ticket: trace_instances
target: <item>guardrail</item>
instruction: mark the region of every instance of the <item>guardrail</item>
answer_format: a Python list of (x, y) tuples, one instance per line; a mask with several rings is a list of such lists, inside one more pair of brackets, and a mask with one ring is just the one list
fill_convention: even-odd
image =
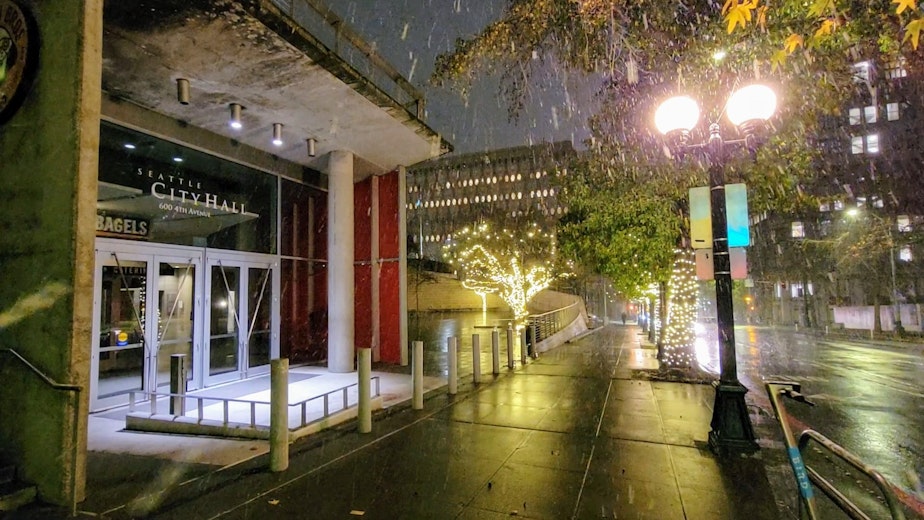
[[(150, 415), (158, 415), (158, 399), (168, 400), (175, 398), (196, 400), (196, 416), (198, 421), (209, 420), (218, 420), (207, 416), (205, 403), (221, 403), (221, 422), (224, 427), (233, 424), (245, 424), (251, 428), (269, 427), (268, 423), (257, 420), (257, 407), (266, 407), (266, 417), (268, 422), (270, 402), (264, 401), (229, 398), (199, 395), (141, 391), (131, 391), (129, 395), (129, 412), (135, 412), (138, 401), (135, 394), (144, 396), (150, 404)], [(349, 389), (359, 386), (357, 382), (343, 387), (293, 403), (288, 404), (289, 409), (298, 408), (300, 423), (289, 430), (296, 430), (327, 419), (333, 413), (349, 409), (358, 404), (358, 394), (356, 403), (350, 404)], [(240, 404), (237, 408), (249, 411), (249, 422), (230, 421), (231, 413), (238, 413), (233, 404)], [(309, 420), (309, 403), (322, 400), (320, 417)], [(371, 378), (373, 382), (373, 397), (380, 397), (380, 378), (376, 376)], [(168, 414), (180, 418), (186, 415)], [(334, 400), (339, 393), (339, 402)]]
[(424, 117), (424, 94), (412, 84), (392, 65), (386, 60), (367, 42), (328, 7), (319, 0), (268, 0), (342, 60), (369, 80), (379, 89), (403, 107), (411, 115), (422, 121)]
[(568, 306), (541, 314), (531, 315), (527, 317), (529, 330), (534, 342), (538, 343), (560, 331), (575, 320), (580, 313), (579, 302), (574, 302)]
[(77, 506), (77, 459), (79, 442), (78, 442), (80, 415), (79, 397), (82, 387), (78, 385), (58, 383), (43, 372), (15, 350), (11, 348), (1, 348), (0, 352), (11, 356), (25, 366), (47, 386), (55, 390), (67, 391), (73, 398), (72, 407), (73, 413), (71, 429), (72, 433), (71, 444), (71, 462), (69, 486), (70, 490), (70, 513), (72, 517), (76, 516)]

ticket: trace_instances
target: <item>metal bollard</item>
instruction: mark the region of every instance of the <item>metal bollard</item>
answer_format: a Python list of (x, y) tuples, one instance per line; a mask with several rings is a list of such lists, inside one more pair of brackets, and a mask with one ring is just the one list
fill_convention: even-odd
[(524, 366), (527, 364), (527, 359), (528, 355), (526, 339), (526, 332), (527, 328), (525, 326), (519, 335), (520, 343), (520, 351), (521, 365)]
[(477, 334), (473, 334), (472, 337), (473, 365), (473, 383), (477, 384), (481, 382), (481, 364), (480, 341), (480, 336)]
[(495, 329), (492, 332), (492, 373), (497, 376), (500, 372), (499, 347), (499, 331)]
[(507, 365), (509, 369), (513, 369), (515, 366), (513, 348), (513, 341), (514, 331), (512, 325), (512, 323), (508, 323), (507, 334), (506, 338), (507, 340)]
[(288, 417), (288, 359), (271, 359), (270, 434), (270, 471), (277, 472), (286, 470), (289, 464), (289, 440)]
[(358, 418), (359, 424), (358, 429), (359, 433), (370, 433), (372, 430), (371, 397), (371, 366), (372, 352), (371, 348), (358, 348)]
[(447, 339), (448, 355), (448, 391), (449, 395), (455, 395), (458, 391), (458, 342), (456, 337), (450, 337)]
[(171, 415), (180, 416), (185, 415), (185, 397), (181, 397), (186, 393), (187, 374), (185, 364), (186, 354), (172, 354), (170, 358), (170, 394), (179, 394), (179, 396), (171, 396), (169, 403), (169, 411)]
[(414, 351), (413, 350), (412, 380), (413, 392), (412, 405), (413, 409), (419, 410), (423, 409), (423, 341), (413, 341)]

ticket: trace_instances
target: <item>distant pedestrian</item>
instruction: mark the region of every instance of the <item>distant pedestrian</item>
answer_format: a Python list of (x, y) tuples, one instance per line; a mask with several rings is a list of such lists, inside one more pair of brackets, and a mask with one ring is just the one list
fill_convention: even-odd
[(625, 325), (626, 323), (627, 316), (626, 312), (622, 311), (621, 316), (622, 324)]

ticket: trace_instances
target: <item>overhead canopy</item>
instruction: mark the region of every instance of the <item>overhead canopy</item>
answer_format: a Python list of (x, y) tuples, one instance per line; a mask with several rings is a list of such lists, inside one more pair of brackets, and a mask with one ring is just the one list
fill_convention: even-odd
[[(323, 156), (332, 149), (354, 152), (356, 179), (419, 162), (451, 151), (451, 146), (420, 119), (422, 99), (403, 104), (393, 92), (414, 97), (413, 87), (375, 58), (361, 74), (352, 63), (345, 60), (279, 9), (279, 3), (302, 22), (316, 21), (315, 33), (330, 32), (339, 43), (329, 12), (310, 10), (317, 0), (258, 0), (242, 3), (213, 0), (123, 0), (105, 3), (103, 89), (107, 94), (308, 167), (323, 169)], [(190, 86), (189, 105), (178, 102), (176, 79), (187, 78)], [(231, 102), (244, 106), (239, 131), (229, 125)], [(283, 146), (273, 145), (273, 123), (282, 123)], [(316, 138), (316, 157), (308, 157), (307, 138)], [(398, 87), (387, 92), (382, 86), (382, 77)], [(358, 53), (354, 34), (348, 49)], [(368, 59), (371, 53), (359, 43), (360, 49)]]

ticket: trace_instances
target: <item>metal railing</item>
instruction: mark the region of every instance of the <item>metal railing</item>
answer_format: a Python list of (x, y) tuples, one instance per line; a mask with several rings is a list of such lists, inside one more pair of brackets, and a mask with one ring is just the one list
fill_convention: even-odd
[(268, 0), (324, 46), (401, 106), (411, 115), (419, 120), (424, 121), (424, 95), (354, 30), (320, 0)]
[[(904, 520), (905, 516), (889, 482), (881, 473), (863, 462), (859, 458), (836, 443), (816, 431), (810, 429), (805, 431), (800, 435), (799, 444), (799, 452), (803, 453), (810, 442), (814, 441), (833, 454), (870, 478), (878, 488), (885, 500), (893, 520)], [(810, 481), (820, 489), (842, 510), (855, 520), (866, 520), (870, 518), (832, 484), (811, 467), (806, 465), (806, 470)]]
[(529, 330), (534, 342), (538, 343), (552, 336), (569, 325), (577, 318), (580, 313), (579, 302), (574, 302), (568, 306), (541, 314), (531, 315), (527, 317)]
[(851, 518), (855, 520), (867, 520), (871, 518), (866, 514), (833, 484), (804, 462), (805, 449), (812, 440), (816, 442), (833, 454), (870, 478), (879, 489), (888, 507), (892, 520), (904, 520), (905, 516), (890, 484), (881, 473), (866, 464), (846, 449), (816, 431), (808, 429), (801, 433), (797, 444), (789, 422), (789, 418), (781, 397), (785, 397), (811, 405), (801, 393), (801, 383), (772, 381), (764, 383), (773, 408), (782, 429), (789, 459), (800, 494), (800, 519), (803, 513), (811, 520), (819, 518), (812, 485), (817, 486), (836, 505)]
[(70, 516), (76, 516), (77, 506), (77, 463), (80, 417), (80, 394), (83, 388), (78, 385), (58, 383), (43, 372), (15, 350), (11, 348), (1, 348), (0, 352), (11, 356), (25, 366), (47, 386), (55, 390), (67, 391), (72, 398), (72, 407), (73, 413), (71, 429), (72, 433), (71, 443), (72, 449), (69, 488), (70, 486)]
[[(158, 400), (163, 399), (168, 401), (174, 398), (196, 400), (195, 416), (200, 423), (205, 420), (213, 420), (206, 411), (206, 407), (221, 403), (221, 426), (228, 426), (232, 424), (246, 425), (253, 429), (270, 426), (267, 422), (257, 421), (257, 407), (266, 407), (266, 417), (268, 422), (270, 401), (264, 401), (186, 394), (140, 391), (131, 391), (129, 395), (129, 412), (135, 412), (139, 402), (144, 402), (136, 399), (136, 394), (143, 396), (150, 402), (150, 415), (158, 415)], [(298, 425), (288, 429), (296, 430), (327, 419), (334, 413), (357, 406), (359, 398), (351, 405), (349, 390), (358, 386), (358, 382), (342, 387), (288, 405), (289, 409), (298, 408), (300, 421)], [(238, 413), (233, 404), (239, 404), (238, 408), (249, 411), (249, 422), (231, 421), (231, 413)], [(322, 399), (321, 416), (309, 420), (309, 404)], [(379, 376), (375, 376), (371, 378), (374, 383), (372, 398), (381, 396)], [(171, 414), (167, 413), (174, 417), (182, 417), (188, 415)], [(338, 396), (340, 401), (334, 401)]]

